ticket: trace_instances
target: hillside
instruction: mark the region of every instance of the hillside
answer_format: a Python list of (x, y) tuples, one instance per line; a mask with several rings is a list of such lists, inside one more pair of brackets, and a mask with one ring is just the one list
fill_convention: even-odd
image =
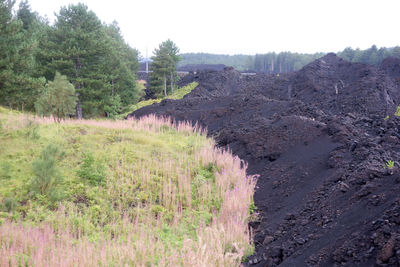
[(399, 159), (400, 155), (400, 123), (398, 108), (400, 101), (399, 59), (389, 57), (379, 66), (348, 62), (330, 53), (295, 72), (286, 74), (245, 76), (229, 67), (220, 72), (208, 71), (185, 77), (186, 82), (195, 81), (200, 85), (182, 100), (165, 102), (140, 109), (129, 116), (139, 118), (148, 114), (165, 115), (181, 120), (196, 122), (207, 129), (221, 147), (229, 147), (233, 152), (249, 164), (248, 173), (259, 174), (254, 200), (261, 219), (250, 224), (254, 231), (255, 253), (249, 260), (249, 265), (258, 266), (400, 266), (400, 201), (399, 197), (400, 185)]
[(151, 105), (155, 103), (160, 103), (162, 100), (167, 99), (181, 99), (186, 95), (188, 94), (197, 87), (198, 83), (196, 82), (191, 82), (174, 90), (171, 94), (165, 97), (150, 99), (140, 101), (137, 103), (128, 107), (126, 112), (118, 116), (122, 119), (123, 118), (124, 118), (129, 114), (140, 108)]
[(253, 251), (247, 227), (255, 180), (252, 176), (246, 177), (246, 168), (239, 159), (227, 152), (215, 148), (212, 140), (206, 138), (204, 131), (184, 123), (171, 123), (169, 119), (150, 116), (137, 120), (118, 121), (94, 120), (67, 120), (57, 124), (51, 118), (40, 118), (0, 108), (0, 266), (199, 266), (235, 266)]

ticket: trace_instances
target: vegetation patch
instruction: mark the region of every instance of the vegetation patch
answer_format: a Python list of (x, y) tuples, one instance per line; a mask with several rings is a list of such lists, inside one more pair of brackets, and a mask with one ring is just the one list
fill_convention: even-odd
[(167, 99), (181, 99), (186, 95), (189, 93), (198, 86), (198, 82), (193, 82), (183, 87), (179, 88), (174, 91), (169, 95), (166, 97), (159, 98), (146, 100), (138, 102), (137, 104), (131, 105), (128, 112), (126, 112), (120, 116), (120, 118), (124, 118), (125, 117), (129, 114), (143, 107), (151, 105), (155, 103), (160, 103), (162, 100)]
[(117, 121), (97, 120), (64, 120), (57, 124), (52, 118), (39, 118), (17, 113), (1, 108), (0, 117), (2, 124), (0, 137), (0, 266), (57, 266), (117, 266), (238, 266), (243, 258), (252, 251), (251, 238), (248, 229), (249, 212), (255, 184), (255, 177), (247, 177), (239, 159), (227, 152), (216, 149), (212, 140), (206, 138), (202, 130), (193, 128), (187, 123), (172, 124), (170, 119), (151, 116), (136, 120)]

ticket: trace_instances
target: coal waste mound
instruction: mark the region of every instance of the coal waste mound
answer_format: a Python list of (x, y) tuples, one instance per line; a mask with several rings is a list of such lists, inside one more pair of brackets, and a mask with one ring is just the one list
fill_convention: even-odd
[(400, 59), (388, 58), (378, 67), (345, 61), (334, 54), (328, 54), (294, 73), (275, 75), (258, 74), (251, 76), (242, 75), (230, 67), (220, 71), (207, 71), (185, 76), (185, 82), (197, 81), (199, 86), (181, 100), (165, 100), (160, 103), (145, 107), (132, 113), (127, 117), (140, 117), (152, 113), (162, 116), (169, 116), (178, 121), (187, 120), (207, 128), (209, 135), (215, 138), (219, 146), (228, 148), (249, 164), (248, 174), (259, 174), (254, 200), (259, 214), (258, 219), (250, 224), (254, 231), (255, 253), (247, 259), (243, 266), (400, 266), (400, 118), (394, 115), (400, 100)]

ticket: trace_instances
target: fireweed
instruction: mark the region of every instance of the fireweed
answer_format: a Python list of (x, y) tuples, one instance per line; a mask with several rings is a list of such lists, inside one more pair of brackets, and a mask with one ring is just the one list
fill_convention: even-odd
[[(215, 148), (213, 141), (206, 138), (204, 130), (185, 122), (177, 123), (168, 118), (146, 117), (136, 120), (115, 121), (101, 120), (66, 120), (56, 125), (51, 118), (41, 118), (18, 114), (0, 113), (3, 133), (0, 137), (0, 162), (10, 165), (7, 179), (1, 179), (0, 202), (3, 208), (0, 214), (0, 266), (195, 266), (239, 266), (242, 259), (252, 252), (251, 235), (248, 228), (249, 212), (255, 185), (255, 176), (246, 176), (246, 166), (239, 158), (232, 156), (230, 152)], [(65, 190), (63, 199), (55, 206), (46, 195), (29, 195), (29, 183), (33, 177), (32, 164), (40, 155), (40, 151), (50, 143), (55, 143), (66, 155), (56, 163), (65, 179), (60, 187)], [(26, 133), (31, 130), (32, 121), (38, 124), (35, 137)], [(101, 182), (93, 178), (96, 169), (101, 169)], [(13, 199), (13, 208), (5, 207), (6, 199)], [(90, 154), (90, 168), (87, 162)]]

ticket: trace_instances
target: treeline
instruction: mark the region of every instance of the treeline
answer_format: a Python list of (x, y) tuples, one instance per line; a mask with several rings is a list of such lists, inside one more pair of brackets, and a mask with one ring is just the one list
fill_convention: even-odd
[(21, 2), (17, 11), (13, 13), (15, 0), (0, 0), (0, 105), (22, 110), (33, 111), (38, 98), (45, 89), (45, 84), (54, 79), (56, 72), (66, 76), (75, 89), (77, 99), (76, 112), (76, 117), (83, 117), (104, 116), (121, 112), (126, 107), (137, 102), (139, 95), (135, 75), (138, 68), (138, 51), (132, 48), (124, 41), (117, 23), (105, 24), (84, 4), (71, 5), (61, 8), (53, 25), (31, 10), (29, 3), (25, 1)]
[(247, 70), (258, 72), (271, 73), (282, 73), (291, 72), (299, 69), (310, 62), (318, 58), (322, 57), (325, 53), (305, 54), (286, 52), (282, 52), (280, 53), (276, 53), (258, 54), (253, 57), (252, 60), (248, 66)]
[(190, 64), (222, 64), (233, 67), (238, 70), (246, 70), (250, 65), (252, 61), (253, 56), (243, 55), (222, 55), (218, 54), (200, 53), (184, 53), (179, 56), (181, 56), (181, 60), (178, 65), (178, 68)]
[[(286, 52), (277, 53), (271, 52), (273, 53), (257, 54), (253, 56), (239, 55), (235, 55), (231, 56), (227, 55), (218, 55), (202, 53), (187, 53), (181, 55), (182, 59), (179, 65), (181, 66), (189, 64), (223, 64), (234, 67), (235, 69), (243, 71), (251, 71), (269, 73), (284, 73), (298, 70), (315, 59), (322, 57), (325, 53), (306, 54)], [(377, 48), (374, 44), (371, 48), (364, 50), (347, 48), (342, 51), (337, 53), (338, 56), (352, 62), (358, 62), (375, 65), (381, 64), (382, 60), (389, 56), (400, 57), (400, 47), (398, 46), (391, 48)]]
[(400, 57), (400, 46), (389, 48), (382, 47), (378, 49), (375, 44), (371, 48), (364, 50), (357, 49), (347, 48), (337, 54), (340, 57), (349, 61), (353, 62), (357, 62), (369, 64), (374, 65), (378, 65), (386, 58), (390, 56), (395, 57)]

